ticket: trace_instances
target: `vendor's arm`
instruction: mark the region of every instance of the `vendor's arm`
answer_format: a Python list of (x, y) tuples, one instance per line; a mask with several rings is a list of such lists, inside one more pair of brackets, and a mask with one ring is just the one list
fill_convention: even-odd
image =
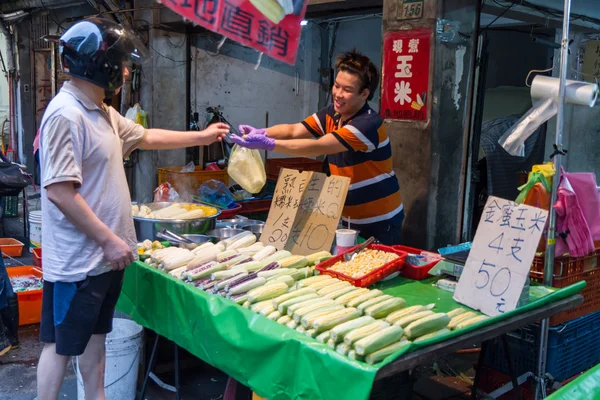
[(346, 147), (333, 135), (325, 135), (316, 140), (310, 139), (275, 140), (275, 144), (274, 151), (289, 155), (309, 157), (334, 154), (347, 151)]
[(77, 121), (61, 115), (51, 119), (44, 124), (44, 128), (40, 141), (42, 154), (41, 179), (43, 189), (47, 191), (48, 198), (65, 216), (74, 226), (101, 246), (105, 256), (115, 270), (124, 268), (132, 262), (134, 258), (130, 247), (116, 235), (97, 217), (77, 190), (82, 183), (82, 161), (84, 157), (85, 135)]
[(302, 139), (312, 138), (313, 136), (308, 130), (302, 123), (298, 123), (294, 124), (284, 124), (276, 125), (266, 129), (267, 137), (279, 140)]

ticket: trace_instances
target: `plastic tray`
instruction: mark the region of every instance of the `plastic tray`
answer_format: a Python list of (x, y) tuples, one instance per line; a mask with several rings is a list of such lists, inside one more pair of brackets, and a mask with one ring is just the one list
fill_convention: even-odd
[(35, 263), (37, 267), (41, 269), (42, 267), (42, 248), (33, 248), (32, 250), (34, 263)]
[[(39, 323), (41, 318), (42, 300), (42, 289), (23, 292), (18, 292), (17, 295), (19, 307), (19, 326)], [(10, 267), (6, 269), (9, 277), (33, 275), (41, 278), (43, 275), (42, 271), (38, 268), (34, 266), (25, 266), (21, 267)]]
[(289, 158), (275, 158), (267, 159), (266, 166), (266, 173), (268, 180), (277, 181), (279, 176), (280, 170), (283, 168), (293, 169), (301, 172), (308, 171), (322, 172), (323, 168), (323, 161), (301, 157), (293, 157)]
[[(552, 283), (552, 287), (563, 288), (581, 281), (586, 281), (586, 286), (581, 292), (584, 298), (583, 303), (576, 307), (554, 315), (550, 319), (550, 325), (555, 326), (578, 318), (600, 310), (600, 269), (598, 268), (589, 271), (565, 277), (553, 278)], [(539, 275), (530, 276), (532, 282), (543, 283), (543, 277)]]
[[(556, 277), (565, 277), (589, 271), (594, 269), (600, 267), (600, 249), (596, 249), (594, 253), (588, 256), (582, 257), (571, 257), (563, 256), (555, 258), (553, 276)], [(535, 256), (530, 273), (530, 277), (543, 277), (545, 256)]]
[[(316, 269), (321, 273), (329, 275), (341, 280), (348, 281), (353, 285), (359, 287), (367, 287), (372, 285), (398, 271), (401, 271), (404, 265), (404, 261), (407, 256), (406, 252), (395, 249), (393, 247), (371, 244), (366, 248), (371, 249), (394, 253), (398, 255), (398, 258), (384, 265), (364, 276), (359, 278), (353, 278), (341, 273), (329, 270), (329, 268), (339, 261), (343, 260), (343, 254), (338, 255), (328, 260), (317, 265)], [(359, 246), (354, 246), (351, 251), (352, 251)]]
[(21, 257), (24, 245), (23, 243), (15, 239), (9, 238), (0, 238), (0, 249), (4, 255), (12, 257)]
[(221, 209), (221, 213), (218, 218), (219, 219), (228, 219), (232, 218), (239, 213), (243, 206), (237, 203), (236, 202), (236, 206), (234, 208), (228, 209), (225, 210)]
[[(566, 323), (560, 326), (550, 328), (548, 338), (547, 370), (556, 380), (561, 381), (569, 378), (600, 362), (600, 346), (598, 346), (598, 338), (600, 334), (600, 311)], [(530, 371), (534, 372), (537, 365), (537, 359), (539, 343), (539, 328), (536, 324), (526, 326), (507, 335), (513, 361), (517, 375)], [(484, 364), (495, 368), (504, 373), (508, 373), (508, 367), (501, 341), (497, 340), (487, 350)]]
[[(405, 260), (404, 267), (402, 271), (402, 275), (407, 278), (415, 280), (422, 280), (428, 278), (428, 272), (441, 260), (441, 256), (439, 254), (431, 252), (424, 252), (438, 257), (440, 259), (424, 265), (416, 265), (412, 264)], [(397, 246), (392, 246), (393, 248), (407, 253), (414, 254), (420, 254), (425, 251), (419, 249), (400, 245), (395, 245)]]

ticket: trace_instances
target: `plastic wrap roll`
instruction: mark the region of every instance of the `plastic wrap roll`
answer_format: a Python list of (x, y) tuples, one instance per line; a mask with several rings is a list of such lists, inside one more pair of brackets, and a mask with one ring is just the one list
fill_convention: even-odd
[[(594, 83), (582, 82), (580, 81), (566, 80), (566, 103), (593, 107), (598, 96), (598, 85)], [(559, 93), (559, 78), (550, 77), (541, 75), (537, 75), (533, 80), (531, 86), (531, 96), (534, 101), (545, 98), (557, 98)]]

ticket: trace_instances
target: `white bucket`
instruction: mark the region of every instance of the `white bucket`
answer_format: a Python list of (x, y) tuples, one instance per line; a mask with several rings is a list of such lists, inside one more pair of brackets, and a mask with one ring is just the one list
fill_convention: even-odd
[[(119, 318), (113, 318), (113, 331), (107, 335), (105, 344), (106, 352), (105, 377), (104, 385), (105, 391), (106, 400), (134, 400), (136, 396), (136, 390), (140, 357), (143, 347), (143, 327), (130, 320)], [(77, 362), (76, 368), (78, 400), (84, 400), (85, 398), (83, 383)]]
[(42, 244), (42, 215), (41, 211), (31, 211), (28, 218), (29, 222), (29, 236), (30, 242), (29, 251), (32, 252), (33, 248), (41, 248)]

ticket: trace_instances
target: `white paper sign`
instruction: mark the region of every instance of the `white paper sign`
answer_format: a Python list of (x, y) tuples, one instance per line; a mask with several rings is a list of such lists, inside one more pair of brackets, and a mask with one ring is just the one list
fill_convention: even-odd
[(456, 301), (478, 310), (489, 316), (494, 316), (515, 309), (530, 270), (536, 250), (548, 217), (548, 211), (537, 208), (490, 196), (481, 219), (465, 266), (453, 296)]

